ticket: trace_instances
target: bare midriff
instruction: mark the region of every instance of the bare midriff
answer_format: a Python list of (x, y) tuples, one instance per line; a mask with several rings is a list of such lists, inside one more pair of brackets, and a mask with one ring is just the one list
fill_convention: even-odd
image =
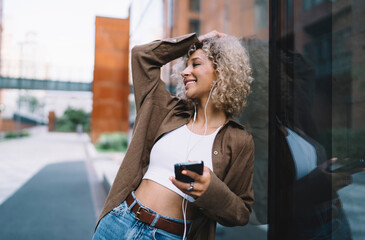
[[(171, 190), (151, 180), (144, 179), (139, 186), (135, 192), (137, 198), (143, 205), (160, 214), (164, 216), (167, 216), (179, 219), (183, 219), (182, 206), (182, 202), (183, 198), (179, 195)], [(187, 209), (187, 219), (189, 220), (194, 219), (195, 214), (197, 211), (196, 207), (194, 207), (189, 201)]]

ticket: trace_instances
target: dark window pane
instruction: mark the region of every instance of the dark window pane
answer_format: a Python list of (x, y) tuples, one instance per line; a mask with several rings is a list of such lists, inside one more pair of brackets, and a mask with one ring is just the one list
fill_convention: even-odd
[(200, 12), (200, 0), (190, 0), (189, 3), (190, 3), (189, 6), (191, 11), (196, 12)]
[(194, 32), (198, 35), (200, 35), (200, 21), (196, 19), (191, 19), (189, 22), (189, 32)]
[(265, 28), (268, 24), (268, 4), (269, 4), (267, 0), (255, 0), (254, 10), (255, 18), (255, 29), (258, 30)]

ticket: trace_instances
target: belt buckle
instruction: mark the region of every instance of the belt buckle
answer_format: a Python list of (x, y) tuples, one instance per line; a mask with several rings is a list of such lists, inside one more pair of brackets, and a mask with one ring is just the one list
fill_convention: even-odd
[(139, 217), (139, 216), (141, 212), (141, 210), (149, 211), (144, 207), (143, 206), (139, 206), (137, 211), (136, 214), (135, 218), (140, 221), (142, 221)]

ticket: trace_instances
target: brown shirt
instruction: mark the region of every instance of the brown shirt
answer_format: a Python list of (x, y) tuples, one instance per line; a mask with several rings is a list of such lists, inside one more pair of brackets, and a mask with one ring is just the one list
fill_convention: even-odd
[[(187, 123), (191, 118), (193, 110), (187, 106), (186, 102), (172, 95), (167, 91), (164, 83), (160, 78), (160, 68), (165, 64), (187, 53), (189, 46), (198, 40), (195, 34), (189, 34), (176, 38), (153, 42), (145, 45), (137, 46), (132, 49), (132, 69), (135, 99), (137, 112), (132, 139), (122, 164), (118, 172), (108, 196), (99, 220), (114, 208), (124, 201), (130, 192), (136, 189), (141, 182), (149, 164), (150, 153), (153, 145), (163, 134), (173, 130)], [(212, 156), (214, 173), (211, 174), (211, 182), (206, 192), (193, 203), (199, 208), (201, 214), (199, 218), (193, 221), (193, 225), (189, 235), (189, 239), (214, 239), (217, 220), (222, 225), (229, 226), (244, 225), (248, 222), (252, 204), (254, 203), (252, 185), (254, 161), (254, 144), (251, 136), (245, 131), (243, 126), (230, 117), (225, 124), (219, 131), (213, 143)]]

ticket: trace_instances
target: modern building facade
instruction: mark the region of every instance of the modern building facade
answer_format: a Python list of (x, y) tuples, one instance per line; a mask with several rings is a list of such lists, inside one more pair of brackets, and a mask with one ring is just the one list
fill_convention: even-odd
[(186, 1), (164, 0), (165, 27), (165, 36), (177, 36), (188, 33), (193, 32), (200, 34), (206, 33), (215, 29), (215, 30), (239, 37), (244, 36), (257, 36), (263, 39), (268, 39), (268, 18), (269, 14), (268, 9), (268, 0), (262, 0), (259, 1), (251, 0), (244, 1), (240, 0), (233, 0), (229, 1), (225, 0), (215, 0), (211, 1), (207, 0), (192, 0)]

